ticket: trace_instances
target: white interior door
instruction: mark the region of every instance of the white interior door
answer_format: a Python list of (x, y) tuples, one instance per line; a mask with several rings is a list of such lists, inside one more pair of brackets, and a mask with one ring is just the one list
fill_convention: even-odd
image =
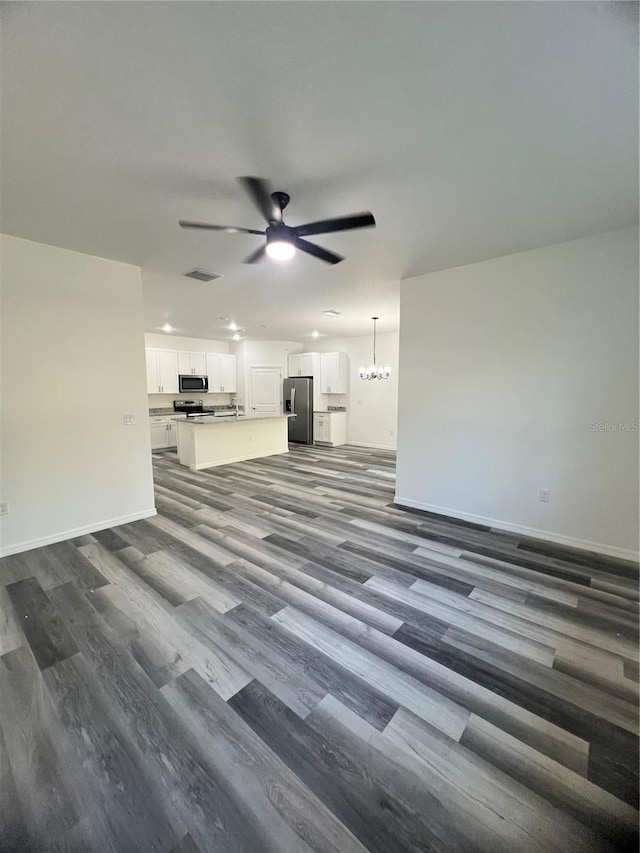
[(273, 367), (251, 367), (251, 415), (270, 414), (282, 414), (282, 394), (283, 382), (281, 369)]

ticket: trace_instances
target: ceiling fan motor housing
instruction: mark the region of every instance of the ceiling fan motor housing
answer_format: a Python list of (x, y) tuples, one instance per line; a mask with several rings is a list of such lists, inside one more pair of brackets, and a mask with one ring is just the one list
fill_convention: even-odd
[(284, 242), (295, 243), (295, 229), (286, 225), (282, 222), (278, 223), (277, 222), (269, 225), (266, 230), (266, 235), (267, 243), (276, 242)]

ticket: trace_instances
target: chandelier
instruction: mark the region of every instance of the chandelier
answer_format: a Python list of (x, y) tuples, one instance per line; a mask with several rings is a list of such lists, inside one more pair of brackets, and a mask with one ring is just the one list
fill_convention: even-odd
[(361, 379), (366, 380), (379, 379), (377, 380), (388, 379), (391, 371), (390, 366), (387, 365), (383, 367), (376, 365), (376, 326), (378, 317), (372, 317), (374, 325), (373, 338), (373, 363), (368, 367), (361, 366), (358, 372)]

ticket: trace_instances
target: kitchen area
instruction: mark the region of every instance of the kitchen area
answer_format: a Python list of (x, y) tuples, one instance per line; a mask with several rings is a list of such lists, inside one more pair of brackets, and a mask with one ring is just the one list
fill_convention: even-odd
[[(345, 353), (284, 352), (277, 366), (273, 357), (267, 357), (265, 365), (255, 364), (255, 353), (251, 359), (251, 382), (242, 383), (239, 379), (238, 359), (235, 353), (213, 351), (224, 347), (225, 343), (182, 338), (177, 344), (186, 347), (145, 346), (151, 450), (177, 450), (179, 463), (195, 470), (288, 451), (288, 442), (336, 446), (347, 442), (347, 418), (345, 405), (339, 405), (348, 392), (349, 378), (349, 360)], [(253, 373), (262, 384), (253, 384)]]

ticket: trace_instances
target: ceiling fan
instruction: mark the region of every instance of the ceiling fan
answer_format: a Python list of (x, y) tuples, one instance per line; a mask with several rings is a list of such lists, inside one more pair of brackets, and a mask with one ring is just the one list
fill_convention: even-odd
[(265, 254), (277, 260), (286, 260), (292, 257), (296, 248), (330, 264), (337, 264), (345, 258), (302, 238), (310, 235), (341, 231), (365, 227), (375, 226), (375, 220), (372, 214), (368, 212), (333, 218), (291, 227), (284, 223), (283, 212), (290, 200), (290, 196), (285, 192), (279, 191), (272, 192), (267, 180), (255, 177), (239, 177), (237, 179), (268, 223), (266, 230), (261, 230), (189, 221), (179, 220), (179, 225), (184, 228), (265, 235), (266, 242), (244, 259), (244, 263), (252, 264), (262, 260)]

